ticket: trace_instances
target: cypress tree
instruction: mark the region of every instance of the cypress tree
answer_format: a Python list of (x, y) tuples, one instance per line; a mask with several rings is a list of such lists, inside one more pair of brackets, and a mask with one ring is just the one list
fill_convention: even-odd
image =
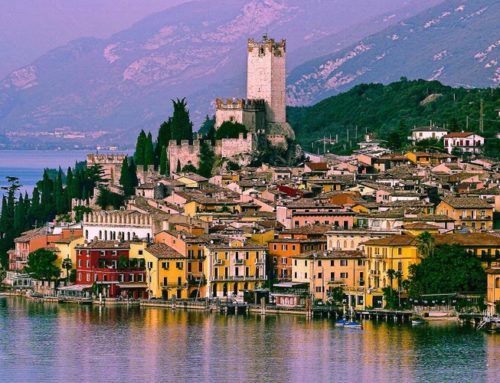
[(183, 99), (173, 101), (173, 105), (174, 111), (171, 122), (171, 126), (172, 138), (178, 140), (193, 140), (192, 124), (190, 120), (189, 113), (187, 109), (187, 105), (184, 97)]
[(153, 147), (152, 136), (150, 132), (149, 132), (146, 138), (145, 144), (144, 157), (144, 170), (147, 171), (149, 165), (153, 165), (154, 163), (154, 151)]
[(147, 138), (145, 133), (142, 129), (137, 139), (135, 154), (135, 160), (136, 164), (141, 165), (143, 165), (145, 160), (145, 150), (146, 140)]
[(127, 157), (126, 156), (123, 160), (121, 168), (121, 172), (119, 182), (123, 189), (124, 193), (125, 196), (129, 196), (133, 193), (133, 189), (131, 185), (130, 173), (128, 161)]
[(22, 195), (20, 195), (18, 200), (15, 205), (14, 222), (13, 220), (14, 231), (16, 235), (20, 234), (24, 229), (26, 226), (25, 217), (26, 219), (25, 208), (24, 199)]
[(8, 205), (7, 199), (5, 195), (3, 195), (2, 199), (2, 203), (0, 217), (0, 238), (2, 238), (4, 233), (6, 233), (9, 225), (8, 218)]
[(132, 190), (132, 194), (134, 194), (134, 188), (138, 186), (139, 182), (138, 181), (137, 172), (137, 168), (133, 158), (132, 157), (129, 163), (129, 173), (130, 183)]
[(167, 151), (164, 145), (161, 150), (160, 166), (160, 170), (159, 170), (161, 175), (167, 175), (169, 174), (169, 170), (167, 154)]
[(211, 175), (212, 169), (214, 164), (215, 158), (214, 154), (211, 148), (206, 141), (203, 141), (200, 148), (200, 158), (199, 173), (201, 176), (209, 178)]

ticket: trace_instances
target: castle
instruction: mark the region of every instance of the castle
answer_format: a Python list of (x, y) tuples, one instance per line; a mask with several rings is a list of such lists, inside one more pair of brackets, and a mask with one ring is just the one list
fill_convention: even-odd
[[(247, 49), (247, 99), (216, 99), (215, 129), (217, 129), (226, 121), (236, 122), (245, 125), (249, 134), (232, 139), (228, 138), (216, 141), (214, 149), (215, 155), (233, 160), (241, 164), (247, 164), (255, 150), (259, 150), (262, 140), (272, 147), (288, 149), (288, 141), (295, 138), (293, 130), (286, 121), (286, 43), (284, 39), (278, 42), (264, 34), (262, 41), (248, 40)], [(168, 156), (171, 171), (175, 171), (179, 163), (181, 167), (190, 164), (198, 168), (199, 163), (200, 143), (197, 139), (191, 145), (186, 141), (179, 143), (170, 140), (168, 147)]]

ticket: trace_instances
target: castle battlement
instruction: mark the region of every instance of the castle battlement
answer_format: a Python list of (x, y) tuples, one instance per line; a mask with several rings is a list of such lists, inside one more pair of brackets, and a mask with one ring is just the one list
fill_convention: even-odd
[(128, 155), (122, 153), (104, 154), (100, 154), (91, 153), (87, 154), (87, 164), (93, 165), (96, 164), (114, 164), (118, 163), (121, 164), (126, 156)]
[(258, 110), (265, 111), (265, 101), (262, 99), (226, 99), (216, 98), (216, 109), (235, 110), (254, 111)]
[(267, 54), (268, 52), (272, 54), (277, 57), (283, 57), (286, 52), (286, 40), (282, 39), (278, 42), (271, 38), (269, 39), (267, 35), (263, 35), (262, 41), (257, 41), (252, 38), (248, 39), (248, 43), (247, 45), (249, 54), (256, 50), (258, 55), (263, 56)]

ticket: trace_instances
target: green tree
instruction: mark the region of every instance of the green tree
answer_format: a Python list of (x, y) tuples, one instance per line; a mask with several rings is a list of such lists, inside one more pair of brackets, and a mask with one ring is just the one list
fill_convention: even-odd
[(31, 275), (34, 279), (50, 281), (56, 279), (60, 276), (60, 271), (58, 267), (53, 264), (58, 259), (55, 253), (51, 251), (44, 249), (38, 249), (28, 255), (27, 265), (25, 271)]
[(198, 171), (195, 166), (190, 163), (188, 163), (182, 168), (182, 172), (189, 173), (197, 173)]
[(154, 151), (151, 132), (149, 132), (146, 138), (145, 144), (144, 155), (144, 170), (146, 171), (148, 170), (148, 166), (153, 165), (154, 165)]
[(418, 236), (416, 240), (417, 242), (417, 249), (419, 254), (421, 258), (426, 258), (433, 254), (435, 246), (434, 245), (434, 238), (429, 232), (425, 231)]
[(464, 248), (456, 245), (451, 246), (447, 245), (438, 247), (427, 257), (422, 259), (420, 264), (411, 265), (409, 269), (410, 275), (409, 293), (411, 297), (418, 297), (423, 294), (455, 293), (456, 292), (484, 292), (486, 289), (486, 275), (479, 259), (473, 255), (466, 252)]
[(112, 192), (108, 189), (104, 187), (100, 187), (98, 196), (96, 202), (101, 208), (101, 209), (105, 210), (110, 208), (117, 209), (124, 205), (125, 199), (122, 195)]
[(124, 195), (127, 196), (134, 194), (134, 190), (132, 186), (132, 181), (130, 175), (130, 170), (129, 166), (128, 159), (129, 158), (125, 157), (122, 162), (119, 182), (123, 189)]
[(208, 178), (212, 177), (212, 170), (214, 165), (215, 159), (215, 155), (211, 147), (205, 139), (201, 144), (200, 149), (200, 160), (199, 169), (198, 173), (202, 176)]
[(160, 162), (160, 167), (159, 171), (161, 175), (169, 176), (169, 165), (166, 147), (164, 146), (163, 146), (161, 151)]
[(134, 158), (130, 158), (129, 165), (129, 171), (130, 183), (131, 187), (135, 190), (135, 188), (139, 185), (139, 181), (137, 175), (137, 168), (135, 163)]
[(221, 126), (217, 129), (216, 134), (216, 139), (231, 138), (238, 138), (240, 133), (246, 134), (248, 132), (247, 131), (246, 127), (242, 124), (236, 122), (226, 121), (221, 124)]
[(144, 165), (145, 161), (145, 157), (146, 143), (147, 138), (145, 133), (142, 129), (137, 139), (136, 147), (134, 156), (135, 160), (136, 165)]
[(66, 270), (66, 282), (68, 282), (70, 275), (70, 271), (72, 270), (73, 266), (71, 258), (65, 258), (62, 262), (61, 267)]
[(193, 140), (192, 124), (190, 120), (189, 113), (187, 108), (187, 104), (185, 98), (181, 99), (173, 100), (173, 108), (174, 110), (172, 118), (170, 122), (171, 124), (171, 129), (172, 139), (179, 140)]
[(199, 134), (203, 135), (206, 139), (210, 140), (214, 140), (216, 131), (215, 130), (215, 115), (213, 118), (209, 118), (208, 114), (203, 123), (198, 131)]

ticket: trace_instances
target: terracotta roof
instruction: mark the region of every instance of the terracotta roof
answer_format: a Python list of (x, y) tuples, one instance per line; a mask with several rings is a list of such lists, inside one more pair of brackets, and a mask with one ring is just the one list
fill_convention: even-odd
[(369, 240), (363, 243), (364, 245), (377, 246), (407, 246), (416, 245), (416, 237), (406, 234), (400, 235), (394, 235), (382, 238), (375, 239)]
[(454, 208), (492, 208), (492, 206), (485, 201), (479, 198), (471, 197), (449, 197), (444, 199), (441, 201), (446, 203)]
[(320, 162), (316, 163), (312, 162), (307, 162), (306, 164), (311, 170), (316, 171), (327, 171), (329, 170), (328, 165), (326, 162)]
[(146, 248), (147, 251), (154, 256), (159, 259), (184, 259), (187, 258), (170, 247), (165, 244), (161, 243), (156, 243), (151, 245)]
[(496, 246), (500, 247), (500, 237), (493, 234), (487, 233), (451, 233), (449, 234), (443, 234), (435, 235), (435, 245), (452, 245), (454, 244), (464, 246), (475, 246), (479, 247), (484, 246)]
[(475, 134), (472, 132), (453, 132), (448, 134), (443, 138), (465, 138)]

